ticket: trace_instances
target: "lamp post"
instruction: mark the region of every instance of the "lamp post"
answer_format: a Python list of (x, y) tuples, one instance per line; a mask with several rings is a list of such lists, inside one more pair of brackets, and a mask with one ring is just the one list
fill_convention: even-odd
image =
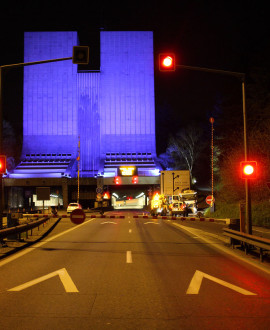
[(211, 212), (214, 211), (214, 201), (213, 203), (214, 197), (213, 193), (214, 191), (214, 173), (213, 166), (214, 168), (213, 159), (214, 153), (213, 136), (214, 127), (213, 129), (214, 118), (212, 116), (209, 120), (211, 124), (211, 184), (212, 200), (210, 205), (211, 209)]

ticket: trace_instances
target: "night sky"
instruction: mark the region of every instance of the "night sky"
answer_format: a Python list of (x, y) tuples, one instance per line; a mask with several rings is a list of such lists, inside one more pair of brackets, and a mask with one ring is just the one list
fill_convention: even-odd
[[(90, 1), (64, 1), (23, 1), (16, 3), (7, 2), (1, 5), (0, 21), (1, 27), (1, 42), (0, 65), (23, 62), (23, 31), (40, 31), (75, 30), (79, 32), (80, 39), (96, 45), (95, 37), (100, 28), (110, 31), (115, 30), (150, 30), (154, 32), (154, 53), (157, 60), (159, 52), (173, 51), (177, 58), (177, 63), (186, 65), (206, 67), (248, 73), (250, 68), (260, 64), (260, 55), (269, 50), (269, 22), (268, 13), (262, 1), (251, 2), (243, 1), (169, 1), (161, 3), (149, 1), (127, 1), (123, 4), (117, 1), (95, 5)], [(194, 122), (200, 123), (203, 127), (207, 127), (209, 118), (213, 114), (216, 104), (231, 94), (238, 96), (241, 103), (241, 84), (234, 78), (184, 70), (178, 70), (172, 73), (159, 73), (158, 64), (155, 60), (156, 125), (157, 145), (157, 154), (165, 151), (169, 135), (176, 133), (178, 129)], [(22, 70), (11, 69), (4, 77), (4, 118), (11, 122), (18, 134), (22, 131)]]

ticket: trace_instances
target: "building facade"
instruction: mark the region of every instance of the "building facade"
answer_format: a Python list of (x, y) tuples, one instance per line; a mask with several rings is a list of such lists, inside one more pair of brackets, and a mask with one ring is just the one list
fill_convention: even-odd
[[(6, 181), (8, 187), (8, 179), (18, 182), (41, 179), (40, 184), (46, 179), (74, 179), (78, 174), (78, 164), (80, 178), (87, 179), (100, 177), (104, 179), (104, 184), (113, 184), (113, 178), (118, 175), (120, 166), (134, 166), (142, 184), (156, 183), (160, 168), (156, 161), (155, 128), (154, 66), (153, 57), (153, 33), (148, 31), (100, 31), (100, 66), (97, 70), (81, 69), (70, 60), (28, 66), (24, 67), (23, 122), (23, 145), (21, 162), (12, 173), (8, 173)], [(68, 31), (64, 32), (26, 32), (24, 36), (24, 63), (59, 58), (71, 57), (73, 46), (79, 45), (77, 32)], [(55, 180), (56, 184), (61, 187), (59, 180)], [(131, 183), (127, 179), (126, 184)]]

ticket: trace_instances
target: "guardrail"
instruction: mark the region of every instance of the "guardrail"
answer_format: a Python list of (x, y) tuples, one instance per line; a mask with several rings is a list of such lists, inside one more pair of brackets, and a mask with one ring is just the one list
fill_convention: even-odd
[(178, 220), (185, 221), (183, 220), (198, 221), (219, 222), (226, 224), (229, 224), (234, 223), (235, 219), (219, 219), (203, 217), (189, 217), (191, 216), (186, 217), (182, 216), (178, 217), (174, 216), (159, 216), (161, 215), (155, 216), (149, 215), (145, 215), (141, 214), (143, 215), (134, 215), (133, 218), (137, 218), (154, 219), (173, 220)]
[(0, 230), (0, 239), (2, 239), (15, 234), (19, 234), (40, 226), (42, 224), (48, 221), (49, 219), (48, 217), (44, 217), (44, 218), (39, 220), (16, 226)]
[(222, 233), (226, 236), (230, 237), (230, 244), (232, 245), (233, 249), (235, 245), (239, 245), (240, 242), (242, 247), (244, 247), (246, 255), (254, 246), (258, 248), (259, 248), (260, 257), (260, 261), (263, 262), (264, 252), (266, 251), (270, 251), (270, 239), (268, 239), (248, 234), (230, 229), (224, 228)]

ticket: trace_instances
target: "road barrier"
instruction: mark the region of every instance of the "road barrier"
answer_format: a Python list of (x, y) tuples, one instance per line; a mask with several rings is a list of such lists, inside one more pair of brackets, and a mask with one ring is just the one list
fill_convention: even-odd
[(230, 224), (235, 221), (233, 220), (235, 219), (219, 219), (200, 217), (188, 217), (180, 216), (182, 217), (170, 216), (154, 216), (148, 215), (148, 216), (141, 214), (143, 215), (134, 215), (133, 218), (138, 218), (155, 219), (174, 220), (178, 220), (183, 221), (187, 220), (194, 221), (203, 221), (216, 222), (220, 222), (226, 224)]
[(270, 239), (268, 239), (248, 234), (234, 230), (225, 228), (223, 230), (223, 234), (226, 236), (230, 237), (230, 245), (234, 248), (235, 244), (236, 245), (242, 244), (240, 246), (244, 248), (246, 255), (250, 250), (254, 250), (254, 246), (255, 247), (259, 248), (260, 260), (262, 262), (263, 262), (264, 252), (266, 251), (270, 251)]
[(27, 232), (27, 231), (32, 229), (38, 227), (48, 221), (48, 217), (43, 217), (42, 219), (31, 222), (24, 224), (18, 225), (13, 227), (7, 228), (0, 230), (0, 239), (2, 239), (15, 234), (19, 234), (23, 232)]

